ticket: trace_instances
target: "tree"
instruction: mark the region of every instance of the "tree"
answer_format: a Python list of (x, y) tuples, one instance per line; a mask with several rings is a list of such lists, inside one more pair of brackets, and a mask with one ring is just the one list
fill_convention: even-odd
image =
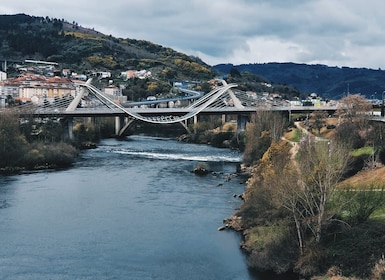
[(339, 117), (339, 118), (352, 123), (354, 122), (360, 129), (366, 126), (368, 118), (368, 112), (372, 109), (372, 105), (365, 97), (358, 94), (353, 95), (349, 95), (339, 101), (339, 105), (336, 113)]
[(27, 142), (22, 134), (20, 133), (18, 120), (18, 116), (8, 113), (1, 113), (0, 116), (0, 167), (9, 167), (16, 166), (18, 162), (21, 158), (23, 154), (27, 144)]
[(349, 155), (346, 145), (334, 141), (330, 142), (323, 141), (317, 142), (308, 139), (302, 143), (299, 152), (299, 169), (301, 177), (301, 190), (298, 194), (298, 199), (299, 205), (302, 209), (303, 217), (303, 221), (312, 233), (317, 243), (321, 242), (322, 234), (323, 226), (328, 223), (333, 215), (328, 215), (327, 203), (328, 203), (342, 177), (346, 170), (348, 165)]
[(287, 125), (286, 121), (281, 114), (265, 111), (257, 111), (251, 122), (247, 125), (246, 130), (246, 143), (243, 160), (246, 164), (250, 164), (254, 163), (259, 160), (268, 148), (272, 141), (279, 142), (282, 135)]
[(320, 135), (322, 127), (326, 124), (327, 112), (323, 111), (314, 111), (312, 115), (313, 120), (313, 124), (316, 129), (317, 129), (318, 133), (318, 135)]
[(241, 77), (241, 75), (239, 71), (235, 68), (233, 67), (232, 69), (231, 67), (230, 74), (232, 77)]

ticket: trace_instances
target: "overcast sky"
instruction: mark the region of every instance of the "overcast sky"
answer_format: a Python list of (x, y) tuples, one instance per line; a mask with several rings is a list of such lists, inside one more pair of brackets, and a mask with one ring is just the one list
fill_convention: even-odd
[(24, 13), (29, 15), (63, 19), (116, 37), (147, 40), (184, 53), (199, 57), (208, 64), (231, 63), (235, 64), (277, 62), (290, 62), (336, 66), (362, 67), (385, 70), (385, 0), (379, 0), (113, 0), (109, 1), (93, 0), (0, 0), (0, 14), (9, 14)]

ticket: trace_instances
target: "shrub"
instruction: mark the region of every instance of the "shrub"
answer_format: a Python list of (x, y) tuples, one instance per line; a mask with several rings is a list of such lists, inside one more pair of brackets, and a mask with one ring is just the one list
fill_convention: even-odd
[(385, 196), (384, 189), (378, 186), (370, 186), (369, 189), (365, 189), (357, 190), (358, 189), (351, 190), (351, 189), (340, 191), (337, 193), (336, 203), (341, 205), (340, 213), (344, 220), (351, 224), (357, 224), (362, 223), (367, 221), (371, 214), (372, 214), (378, 209), (385, 205)]
[(222, 128), (223, 131), (228, 132), (235, 132), (237, 128), (237, 125), (235, 123), (231, 123), (227, 122), (229, 123), (225, 123)]
[(27, 152), (24, 157), (23, 160), (25, 166), (30, 169), (35, 167), (39, 165), (43, 165), (45, 160), (44, 156), (39, 149), (33, 148)]
[(293, 241), (292, 234), (289, 227), (284, 224), (271, 224), (267, 226), (261, 226), (255, 227), (247, 231), (244, 246), (249, 249), (251, 253), (248, 259), (249, 266), (256, 269), (264, 271), (273, 271), (279, 274), (285, 273), (293, 269), (294, 263), (298, 256), (297, 244)]
[(66, 167), (71, 165), (74, 161), (77, 155), (77, 151), (72, 145), (64, 143), (57, 143), (45, 144), (41, 142), (36, 142), (38, 143), (31, 144), (30, 149), (25, 155), (21, 164), (22, 165), (30, 169), (34, 168), (49, 167)]
[(229, 140), (234, 136), (234, 133), (232, 132), (220, 132), (218, 133), (214, 133), (211, 138), (211, 142), (212, 146), (222, 148), (226, 146), (225, 144), (224, 146), (224, 141)]
[(71, 165), (74, 161), (77, 154), (77, 150), (72, 146), (68, 144), (64, 143), (54, 143), (56, 144), (52, 144), (45, 147), (44, 152), (45, 159), (47, 164), (59, 167), (66, 167)]

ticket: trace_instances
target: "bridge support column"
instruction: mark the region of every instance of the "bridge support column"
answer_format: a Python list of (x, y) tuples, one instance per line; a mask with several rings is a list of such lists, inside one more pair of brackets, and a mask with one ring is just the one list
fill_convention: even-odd
[(119, 136), (120, 131), (122, 127), (122, 121), (123, 121), (121, 117), (120, 116), (116, 116), (115, 119), (115, 136)]
[(196, 132), (196, 126), (199, 120), (198, 117), (198, 115), (194, 115), (193, 118), (193, 130), (195, 134)]
[(68, 122), (67, 120), (68, 126), (68, 136), (71, 141), (74, 140), (73, 127), (73, 118), (68, 118)]
[(223, 113), (221, 118), (222, 122), (222, 124), (223, 126), (226, 122), (226, 115), (224, 114)]
[(246, 129), (246, 123), (249, 122), (249, 117), (245, 115), (238, 115), (237, 120), (237, 130), (238, 132), (243, 131)]
[(198, 117), (199, 116), (195, 115), (194, 114), (193, 121), (194, 127), (198, 122)]

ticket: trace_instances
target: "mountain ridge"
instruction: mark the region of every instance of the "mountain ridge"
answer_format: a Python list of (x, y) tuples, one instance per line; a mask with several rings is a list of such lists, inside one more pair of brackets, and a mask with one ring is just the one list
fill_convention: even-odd
[(353, 94), (358, 93), (364, 95), (370, 99), (378, 99), (382, 98), (382, 94), (385, 90), (385, 71), (379, 69), (377, 70), (365, 68), (357, 68), (330, 66), (318, 64), (302, 64), (290, 62), (284, 63), (271, 62), (269, 63), (255, 63), (235, 65), (231, 64), (219, 64), (212, 67), (217, 71), (224, 74), (229, 74), (233, 68), (240, 72), (249, 72), (261, 76), (274, 83), (284, 84), (293, 86), (301, 92), (306, 93), (316, 93), (324, 97), (331, 98), (340, 98), (349, 94)]

